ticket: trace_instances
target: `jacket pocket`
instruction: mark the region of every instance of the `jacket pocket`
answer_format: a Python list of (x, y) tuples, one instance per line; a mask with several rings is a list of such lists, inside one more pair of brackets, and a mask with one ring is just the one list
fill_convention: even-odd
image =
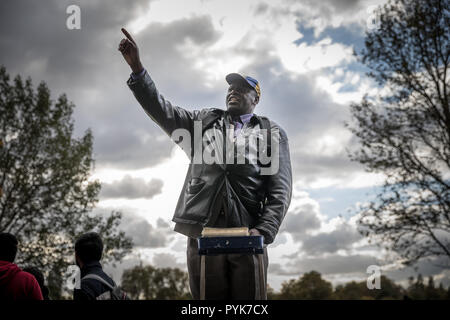
[(203, 223), (208, 217), (209, 213), (209, 209), (214, 198), (213, 196), (214, 190), (206, 181), (199, 178), (192, 178), (189, 183), (185, 190), (184, 197), (184, 205), (183, 214), (185, 218), (193, 221), (197, 221)]
[(193, 178), (189, 183), (187, 190), (187, 193), (190, 194), (195, 194), (199, 192), (204, 186), (205, 185), (205, 181), (199, 178)]

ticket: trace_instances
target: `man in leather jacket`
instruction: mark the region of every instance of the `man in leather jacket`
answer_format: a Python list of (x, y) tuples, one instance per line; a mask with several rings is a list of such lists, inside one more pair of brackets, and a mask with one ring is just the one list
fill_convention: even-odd
[[(291, 201), (292, 178), (288, 139), (284, 130), (274, 122), (270, 121), (272, 157), (269, 166), (276, 162), (276, 169), (269, 173), (263, 174), (267, 168), (260, 162), (250, 161), (249, 156), (242, 153), (236, 155), (233, 148), (230, 163), (229, 152), (224, 146), (239, 141), (242, 137), (249, 138), (262, 128), (263, 118), (253, 112), (260, 97), (260, 88), (257, 80), (237, 74), (230, 74), (225, 78), (230, 85), (226, 97), (227, 110), (212, 108), (190, 111), (173, 105), (160, 94), (150, 76), (141, 63), (136, 43), (125, 29), (121, 29), (126, 37), (120, 43), (118, 49), (133, 71), (127, 84), (146, 113), (176, 142), (180, 144), (191, 160), (182, 190), (176, 208), (173, 219), (176, 224), (174, 230), (188, 237), (187, 260), (191, 293), (195, 299), (199, 299), (200, 263), (196, 239), (204, 227), (248, 227), (251, 235), (263, 235), (265, 246), (273, 242)], [(257, 259), (250, 255), (231, 255), (206, 256), (206, 299), (263, 299), (267, 297), (260, 295), (260, 286), (266, 287), (266, 283), (259, 283)], [(203, 148), (215, 150), (213, 158), (220, 161), (196, 161), (195, 153), (200, 149), (200, 155), (205, 156)], [(264, 248), (264, 273), (266, 276), (268, 263), (267, 248)], [(239, 156), (243, 157), (244, 162), (238, 160)], [(226, 156), (228, 161), (220, 162)], [(200, 144), (197, 140), (200, 131)], [(248, 150), (253, 147), (247, 144)]]

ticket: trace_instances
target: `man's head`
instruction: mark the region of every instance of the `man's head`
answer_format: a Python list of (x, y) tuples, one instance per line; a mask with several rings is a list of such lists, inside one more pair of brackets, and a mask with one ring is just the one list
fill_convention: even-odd
[(226, 80), (230, 86), (229, 85), (228, 91), (226, 97), (226, 103), (228, 111), (233, 115), (237, 115), (236, 116), (244, 114), (253, 113), (253, 111), (259, 101), (260, 95), (260, 91), (259, 84), (257, 80), (251, 77), (247, 76), (243, 76), (239, 74), (235, 73), (231, 73), (226, 76)]
[(80, 236), (75, 243), (75, 251), (77, 263), (82, 265), (93, 262), (97, 262), (101, 260), (103, 249), (103, 243), (100, 237), (97, 233), (93, 232), (89, 232)]
[(14, 262), (17, 253), (18, 247), (18, 243), (17, 238), (13, 235), (9, 233), (0, 233), (0, 259), (1, 261)]

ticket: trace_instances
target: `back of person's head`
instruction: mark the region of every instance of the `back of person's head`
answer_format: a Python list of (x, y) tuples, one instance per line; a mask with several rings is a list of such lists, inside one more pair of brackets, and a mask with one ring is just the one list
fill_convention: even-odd
[(101, 260), (103, 249), (103, 243), (100, 237), (97, 233), (93, 232), (89, 232), (80, 236), (75, 243), (75, 250), (76, 254), (80, 260), (84, 263), (97, 262)]
[(7, 261), (12, 263), (15, 260), (18, 248), (18, 241), (16, 237), (12, 234), (8, 233), (0, 233), (0, 260), (3, 261)]

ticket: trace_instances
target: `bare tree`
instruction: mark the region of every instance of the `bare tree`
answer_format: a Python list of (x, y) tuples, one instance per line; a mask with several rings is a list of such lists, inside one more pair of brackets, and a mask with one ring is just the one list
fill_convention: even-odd
[(361, 207), (359, 224), (360, 232), (399, 254), (405, 264), (412, 264), (425, 257), (450, 262), (450, 122), (448, 70), (449, 66), (449, 54), (450, 8), (448, 0), (394, 0), (378, 9), (377, 14), (380, 23), (378, 28), (367, 32), (364, 49), (356, 55), (371, 71), (367, 74), (380, 85), (379, 95), (372, 97), (365, 96), (361, 102), (351, 105), (352, 122), (346, 124), (359, 141), (358, 150), (349, 151), (350, 158), (363, 164), (369, 172), (383, 172), (387, 178), (375, 200)]

